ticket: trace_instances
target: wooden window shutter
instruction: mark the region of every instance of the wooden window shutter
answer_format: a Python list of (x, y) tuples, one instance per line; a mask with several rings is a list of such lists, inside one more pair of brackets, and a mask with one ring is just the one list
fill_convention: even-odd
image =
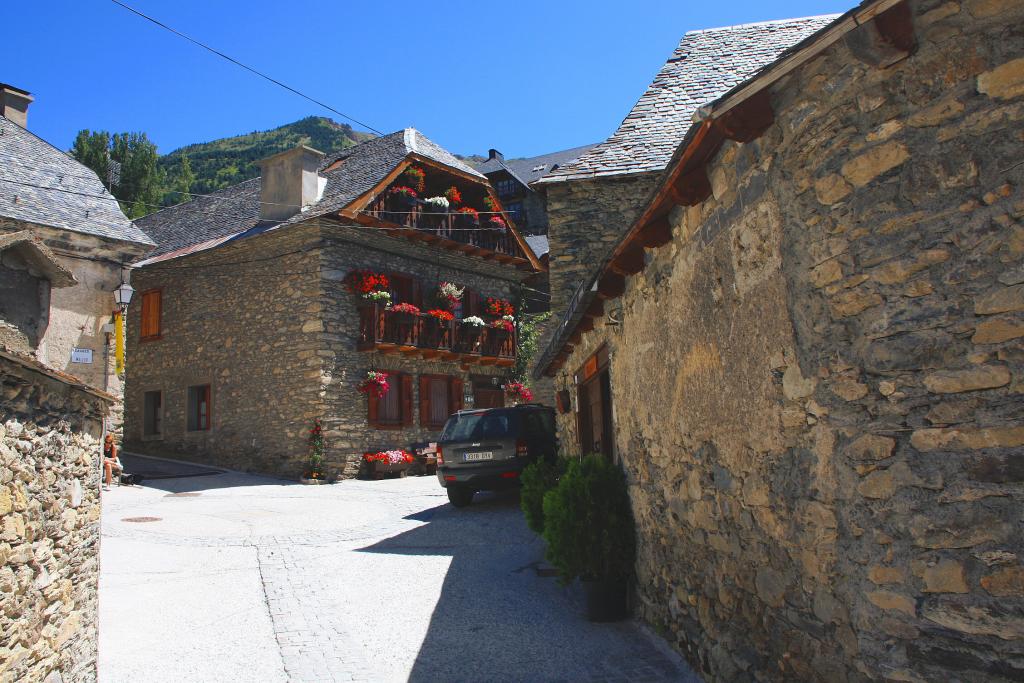
[(430, 378), (426, 376), (421, 375), (419, 379), (419, 400), (420, 422), (420, 427), (429, 427), (430, 419)]
[(140, 329), (140, 338), (145, 339), (154, 338), (160, 336), (161, 308), (161, 290), (151, 290), (143, 293), (142, 298), (141, 322)]
[(419, 280), (414, 278), (412, 281), (412, 303), (416, 306), (421, 309), (423, 308), (423, 293), (421, 283)]
[(462, 379), (453, 377), (451, 381), (449, 396), (450, 408), (450, 413), (454, 413), (463, 408), (463, 398), (464, 382)]
[(413, 403), (412, 376), (407, 374), (400, 375), (401, 389), (402, 411), (402, 424), (410, 427), (413, 423)]
[(367, 416), (369, 425), (373, 427), (377, 426), (378, 422), (378, 399), (372, 391), (367, 393), (367, 404), (368, 412)]

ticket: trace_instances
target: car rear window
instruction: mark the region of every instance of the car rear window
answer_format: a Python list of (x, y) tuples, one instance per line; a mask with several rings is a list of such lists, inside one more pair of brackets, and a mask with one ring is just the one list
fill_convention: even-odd
[(515, 416), (509, 411), (491, 411), (484, 413), (475, 413), (452, 416), (447, 423), (441, 437), (442, 442), (455, 442), (477, 440), (488, 438), (502, 438), (515, 434)]

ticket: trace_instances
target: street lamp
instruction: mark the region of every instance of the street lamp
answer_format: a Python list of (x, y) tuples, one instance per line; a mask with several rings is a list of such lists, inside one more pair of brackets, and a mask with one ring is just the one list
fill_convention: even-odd
[(116, 302), (123, 312), (126, 312), (135, 291), (133, 287), (128, 283), (122, 282), (117, 289), (114, 290), (114, 297)]

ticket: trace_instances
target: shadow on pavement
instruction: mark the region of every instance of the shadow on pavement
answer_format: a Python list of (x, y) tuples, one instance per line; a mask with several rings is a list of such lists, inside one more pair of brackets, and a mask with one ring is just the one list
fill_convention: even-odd
[(561, 588), (542, 563), (544, 547), (540, 539), (527, 529), (519, 508), (517, 491), (503, 494), (478, 494), (471, 506), (458, 510), (447, 503), (406, 517), (426, 524), (364, 548), (360, 552), (411, 555), (451, 555), (451, 562), (426, 634), (408, 679), (412, 683), (479, 680), (498, 681), (573, 681), (593, 679), (638, 680), (686, 680), (674, 662), (664, 656), (631, 622), (598, 625), (588, 622), (566, 588)]
[(137, 475), (141, 480), (143, 486), (174, 493), (194, 492), (229, 487), (296, 484), (296, 482), (258, 475), (242, 474), (214, 467), (122, 452), (119, 457), (123, 465), (125, 473)]

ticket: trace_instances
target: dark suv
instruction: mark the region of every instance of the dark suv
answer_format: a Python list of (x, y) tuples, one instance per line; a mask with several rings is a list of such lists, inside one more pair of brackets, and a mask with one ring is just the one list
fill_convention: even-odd
[(464, 507), (471, 503), (474, 493), (481, 490), (498, 490), (519, 485), (519, 475), (525, 467), (539, 458), (555, 459), (558, 447), (555, 431), (554, 409), (540, 405), (529, 404), (512, 407), (460, 411), (449, 417), (437, 446), (438, 463), (437, 474), (440, 484), (446, 488), (449, 500), (455, 507)]

